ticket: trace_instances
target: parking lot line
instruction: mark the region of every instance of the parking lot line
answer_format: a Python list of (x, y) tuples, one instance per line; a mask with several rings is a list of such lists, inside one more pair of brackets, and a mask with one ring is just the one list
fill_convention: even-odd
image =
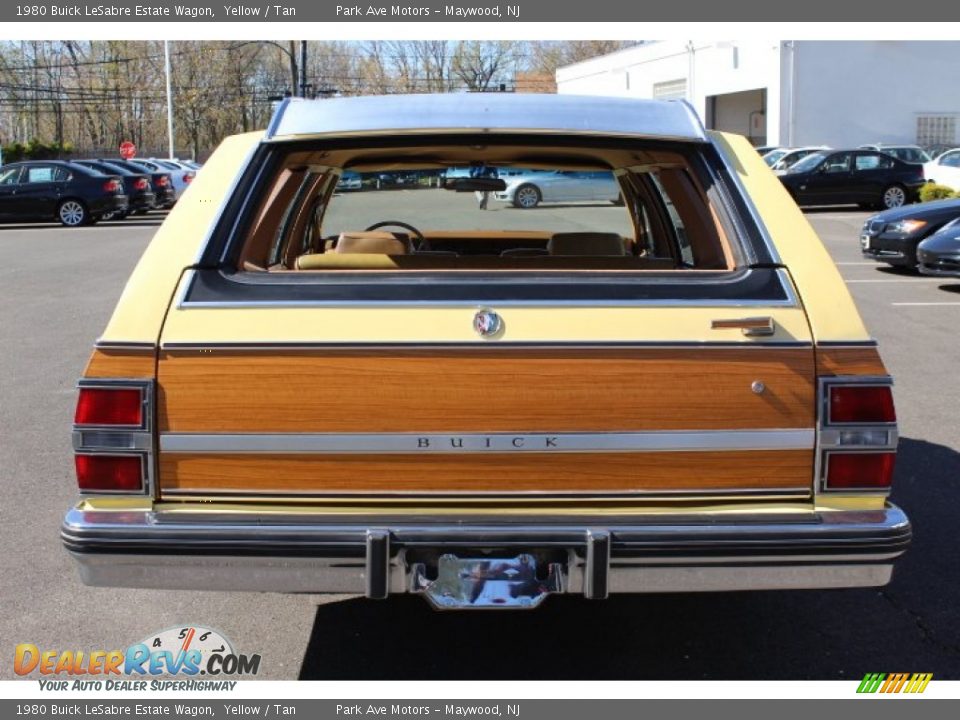
[(960, 302), (941, 301), (943, 302), (896, 302), (890, 303), (894, 306), (960, 306)]
[(856, 279), (846, 280), (847, 284), (862, 283), (918, 283), (935, 284), (938, 280), (935, 278), (877, 278), (875, 279)]

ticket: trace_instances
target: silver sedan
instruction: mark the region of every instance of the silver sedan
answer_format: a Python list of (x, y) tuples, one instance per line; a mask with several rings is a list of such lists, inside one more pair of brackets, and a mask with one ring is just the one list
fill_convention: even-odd
[(516, 175), (499, 175), (508, 184), (504, 191), (496, 193), (495, 198), (500, 201), (512, 203), (516, 207), (523, 209), (535, 208), (542, 202), (559, 202), (604, 201), (618, 203), (621, 197), (619, 184), (611, 172), (603, 171), (532, 171)]

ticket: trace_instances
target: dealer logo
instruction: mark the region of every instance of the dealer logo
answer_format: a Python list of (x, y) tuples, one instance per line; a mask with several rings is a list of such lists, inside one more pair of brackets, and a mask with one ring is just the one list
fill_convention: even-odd
[[(42, 650), (36, 644), (24, 643), (15, 646), (14, 671), (20, 677), (36, 672), (48, 678), (68, 676), (83, 676), (102, 677), (125, 676), (129, 678), (167, 676), (249, 676), (258, 674), (261, 657), (259, 654), (247, 655), (237, 653), (228, 639), (216, 630), (200, 626), (179, 626), (155, 633), (123, 650)], [(48, 689), (67, 689), (65, 681), (62, 686)]]

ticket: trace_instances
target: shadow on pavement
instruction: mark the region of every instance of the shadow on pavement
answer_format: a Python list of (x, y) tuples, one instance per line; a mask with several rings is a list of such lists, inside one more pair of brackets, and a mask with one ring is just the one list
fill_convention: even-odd
[(574, 596), (551, 597), (538, 609), (530, 612), (437, 613), (421, 598), (405, 595), (382, 602), (356, 599), (319, 606), (301, 670), (300, 679), (857, 679), (869, 671), (933, 671), (935, 679), (960, 678), (960, 641), (955, 629), (960, 625), (960, 553), (956, 553), (956, 515), (960, 502), (960, 454), (947, 447), (905, 438), (900, 442), (895, 499), (914, 520), (914, 545), (898, 565), (893, 583), (885, 588), (842, 590), (615, 596), (606, 601), (587, 601)]

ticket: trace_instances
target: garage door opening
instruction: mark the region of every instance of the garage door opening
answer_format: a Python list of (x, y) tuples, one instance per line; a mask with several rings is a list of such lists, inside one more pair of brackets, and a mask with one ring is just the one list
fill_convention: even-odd
[(707, 110), (706, 125), (710, 129), (734, 133), (746, 136), (756, 146), (767, 144), (767, 127), (766, 122), (767, 90), (762, 88), (751, 90), (711, 96), (707, 96)]

